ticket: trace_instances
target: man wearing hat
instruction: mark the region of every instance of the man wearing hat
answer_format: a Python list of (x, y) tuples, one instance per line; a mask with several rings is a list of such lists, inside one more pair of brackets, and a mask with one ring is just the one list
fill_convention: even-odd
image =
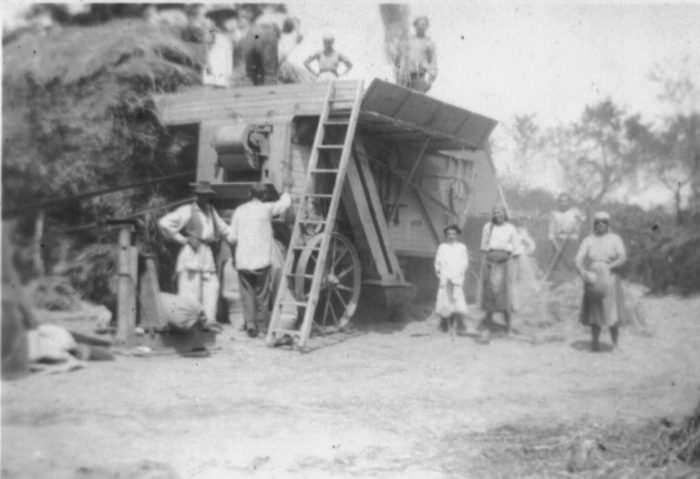
[[(332, 34), (326, 34), (323, 38), (324, 49), (316, 53), (307, 58), (304, 65), (309, 71), (317, 77), (317, 81), (331, 81), (341, 76), (347, 75), (353, 66), (350, 60), (345, 56), (334, 49), (334, 43), (335, 39)], [(314, 71), (310, 65), (315, 61), (318, 63), (318, 72)], [(341, 74), (339, 68), (342, 62), (345, 68)]]
[(256, 337), (259, 331), (258, 324), (266, 322), (269, 318), (272, 285), (271, 268), (274, 243), (272, 224), (273, 217), (284, 213), (291, 204), (291, 198), (288, 192), (292, 184), (286, 183), (280, 198), (275, 202), (264, 202), (268, 188), (261, 183), (251, 186), (250, 200), (237, 208), (234, 212), (229, 229), (228, 240), (235, 248), (235, 267), (238, 271), (240, 291), (246, 329), (250, 337)]
[(456, 224), (452, 224), (443, 229), (447, 240), (438, 247), (435, 262), (435, 269), (439, 282), (439, 286), (435, 309), (441, 320), (440, 325), (441, 330), (446, 331), (450, 328), (459, 330), (463, 325), (464, 316), (468, 313), (463, 288), (465, 277), (469, 264), (469, 258), (467, 249), (464, 243), (458, 241), (458, 237), (461, 233), (461, 229)]
[(206, 38), (207, 48), (207, 61), (203, 75), (203, 84), (214, 87), (227, 88), (232, 84), (233, 74), (233, 61), (234, 55), (233, 36), (234, 23), (237, 16), (237, 11), (228, 5), (211, 5), (205, 16), (211, 20), (212, 25)]
[(399, 63), (397, 66), (397, 83), (401, 85), (423, 93), (427, 92), (436, 78), (437, 74), (437, 57), (435, 44), (430, 38), (426, 36), (426, 32), (429, 26), (429, 19), (425, 16), (419, 16), (414, 20), (415, 35), (410, 37), (404, 53), (399, 56)]
[(200, 182), (190, 185), (195, 196), (195, 201), (181, 206), (159, 219), (159, 225), (166, 236), (182, 245), (176, 264), (176, 270), (178, 281), (178, 295), (194, 300), (202, 306), (209, 327), (216, 326), (216, 312), (220, 286), (211, 245), (229, 234), (229, 228), (220, 217), (211, 203), (216, 193), (208, 182)]

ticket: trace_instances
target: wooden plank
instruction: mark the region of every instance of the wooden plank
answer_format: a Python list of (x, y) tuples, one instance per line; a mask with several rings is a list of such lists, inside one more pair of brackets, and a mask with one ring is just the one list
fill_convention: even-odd
[(118, 244), (118, 271), (117, 326), (116, 343), (128, 345), (132, 342), (134, 335), (134, 330), (136, 323), (136, 284), (134, 272), (133, 248), (131, 244), (131, 239), (133, 228), (131, 225), (123, 225), (120, 230)]
[[(403, 274), (397, 257), (391, 245), (388, 230), (387, 220), (384, 214), (384, 210), (383, 205), (378, 193), (378, 189), (370, 167), (364, 144), (360, 138), (356, 142), (356, 147), (358, 167), (359, 172), (363, 179), (366, 186), (366, 193), (369, 205), (375, 219), (375, 224), (379, 237), (385, 245), (387, 252), (387, 257), (390, 266), (389, 270), (400, 276), (399, 280), (403, 281)], [(385, 153), (388, 156), (390, 152)]]
[(385, 253), (385, 249), (375, 227), (365, 192), (362, 186), (362, 181), (355, 160), (352, 158), (348, 165), (347, 176), (342, 197), (345, 208), (348, 213), (354, 232), (361, 232), (366, 243), (367, 249), (373, 260), (373, 266), (380, 277), (390, 276), (392, 272), (391, 267), (386, 258)]
[[(267, 117), (273, 115), (319, 115), (323, 109), (327, 84), (310, 82), (309, 84), (294, 84), (265, 87), (252, 87), (215, 91), (202, 89), (183, 93), (155, 97), (156, 108), (162, 122), (167, 125), (177, 125), (197, 123), (205, 119), (228, 118), (234, 117), (253, 118)], [(335, 82), (335, 92), (338, 99), (351, 101), (359, 81), (348, 80)]]

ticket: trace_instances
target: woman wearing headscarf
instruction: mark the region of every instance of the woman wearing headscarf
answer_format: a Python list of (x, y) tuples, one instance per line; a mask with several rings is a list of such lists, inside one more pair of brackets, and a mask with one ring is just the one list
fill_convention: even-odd
[(501, 207), (494, 207), (492, 214), (492, 219), (483, 226), (481, 248), (482, 253), (481, 306), (486, 313), (483, 323), (491, 323), (494, 311), (503, 313), (507, 333), (510, 333), (513, 308), (513, 260), (519, 256), (521, 251), (521, 244), (520, 237), (515, 227), (509, 222), (505, 208)]
[(459, 327), (467, 313), (467, 306), (463, 289), (465, 276), (469, 263), (468, 253), (465, 244), (457, 240), (462, 230), (456, 225), (452, 224), (445, 228), (446, 241), (440, 245), (437, 251), (435, 262), (435, 268), (436, 274), (439, 279), (439, 286), (436, 303), (436, 312), (441, 318), (440, 327), (444, 332), (452, 325)]
[(610, 215), (605, 212), (597, 212), (593, 218), (593, 232), (582, 241), (575, 259), (577, 269), (584, 281), (584, 292), (580, 319), (581, 323), (587, 326), (591, 326), (592, 336), (592, 351), (600, 351), (599, 337), (602, 327), (609, 327), (613, 347), (617, 347), (619, 335), (619, 325), (626, 310), (624, 302), (624, 295), (620, 279), (615, 270), (625, 264), (627, 257), (624, 244), (620, 236), (610, 231)]

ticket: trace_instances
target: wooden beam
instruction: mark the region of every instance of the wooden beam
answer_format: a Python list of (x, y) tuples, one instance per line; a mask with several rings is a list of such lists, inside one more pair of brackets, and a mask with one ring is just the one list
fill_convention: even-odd
[(119, 233), (118, 248), (118, 280), (117, 327), (116, 342), (121, 345), (130, 345), (134, 337), (134, 330), (136, 323), (137, 308), (136, 293), (136, 268), (134, 266), (134, 247), (132, 245), (132, 233), (134, 229), (133, 225), (122, 225)]
[(425, 152), (429, 143), (431, 139), (429, 138), (425, 140), (425, 141), (412, 168), (401, 189), (391, 209), (387, 218), (387, 221), (392, 221), (398, 209), (400, 201), (403, 196), (408, 188), (420, 164), (424, 157)]

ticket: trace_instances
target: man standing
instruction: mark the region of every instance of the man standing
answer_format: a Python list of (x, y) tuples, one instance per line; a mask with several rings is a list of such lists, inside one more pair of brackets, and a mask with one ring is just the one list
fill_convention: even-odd
[(218, 278), (211, 245), (229, 233), (229, 228), (220, 217), (211, 203), (215, 193), (209, 182), (199, 182), (191, 185), (192, 190), (196, 197), (194, 202), (179, 207), (159, 220), (159, 226), (168, 237), (182, 245), (176, 264), (178, 283), (178, 295), (192, 300), (201, 305), (206, 317), (206, 327), (217, 328), (216, 315), (220, 284)]
[(441, 319), (440, 330), (460, 331), (463, 326), (463, 321), (468, 311), (463, 289), (465, 275), (469, 265), (469, 258), (466, 246), (458, 240), (461, 230), (457, 225), (451, 224), (445, 228), (446, 242), (442, 243), (438, 248), (434, 265), (439, 284), (435, 310)]
[(424, 16), (419, 16), (414, 20), (415, 35), (409, 38), (405, 53), (399, 56), (399, 62), (397, 66), (397, 83), (401, 85), (423, 93), (427, 92), (431, 87), (437, 75), (437, 57), (435, 44), (426, 34), (429, 24), (428, 18)]
[(511, 317), (514, 310), (513, 299), (513, 261), (521, 254), (521, 246), (519, 237), (516, 229), (508, 220), (506, 209), (496, 206), (493, 210), (492, 220), (484, 225), (481, 244), (482, 258), (482, 283), (481, 308), (486, 314), (482, 325), (487, 326), (492, 324), (493, 312), (503, 312), (506, 333), (509, 334), (511, 330)]
[(278, 68), (279, 64), (278, 53), (278, 45), (281, 35), (281, 28), (279, 24), (283, 21), (284, 15), (277, 11), (273, 5), (264, 5), (262, 14), (253, 21), (255, 12), (250, 8), (244, 8), (239, 12), (243, 29), (248, 31), (240, 42), (240, 49), (241, 59), (245, 66), (245, 71), (249, 81), (254, 85), (269, 85), (278, 83)]
[(581, 225), (583, 218), (581, 211), (572, 204), (571, 197), (565, 193), (561, 193), (557, 199), (557, 209), (551, 213), (548, 230), (548, 239), (551, 244), (551, 262), (548, 266), (551, 279), (557, 284), (573, 278), (576, 274), (574, 259), (577, 250)]
[(271, 268), (274, 240), (271, 222), (274, 216), (282, 214), (291, 204), (291, 198), (289, 194), (290, 184), (285, 184), (282, 194), (277, 202), (263, 202), (267, 189), (264, 184), (256, 184), (251, 189), (251, 199), (246, 203), (238, 207), (234, 212), (229, 229), (228, 240), (235, 245), (235, 267), (238, 271), (239, 276), (240, 292), (246, 329), (249, 336), (255, 338), (258, 334), (258, 323), (263, 323), (268, 320), (272, 287)]
[(231, 8), (223, 6), (212, 6), (206, 14), (213, 24), (205, 38), (207, 45), (207, 59), (203, 75), (203, 85), (224, 88), (231, 86), (233, 79), (233, 60), (234, 56), (233, 33), (233, 28), (236, 21), (237, 12)]
[[(326, 34), (323, 38), (323, 50), (316, 53), (308, 57), (304, 63), (307, 70), (316, 76), (317, 81), (331, 81), (336, 79), (341, 76), (347, 75), (353, 66), (350, 60), (341, 53), (334, 49), (334, 43), (335, 39), (332, 34)], [(315, 60), (318, 65), (318, 72), (314, 71), (310, 66)], [(339, 69), (341, 64), (345, 65), (342, 74)]]

